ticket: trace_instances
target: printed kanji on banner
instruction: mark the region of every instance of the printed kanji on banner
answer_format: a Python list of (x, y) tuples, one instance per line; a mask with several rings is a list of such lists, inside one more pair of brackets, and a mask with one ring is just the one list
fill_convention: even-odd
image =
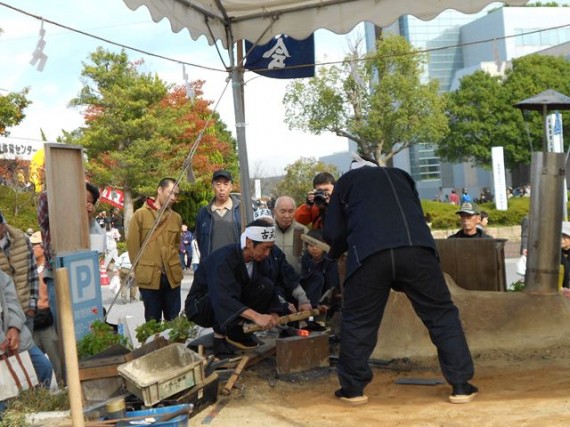
[(246, 40), (245, 45), (247, 54), (245, 68), (267, 77), (286, 79), (308, 77), (314, 77), (314, 60), (315, 56), (314, 41), (314, 36), (312, 35), (303, 40), (297, 40), (285, 35), (280, 35), (273, 38), (268, 44), (257, 46), (251, 51), (253, 44)]

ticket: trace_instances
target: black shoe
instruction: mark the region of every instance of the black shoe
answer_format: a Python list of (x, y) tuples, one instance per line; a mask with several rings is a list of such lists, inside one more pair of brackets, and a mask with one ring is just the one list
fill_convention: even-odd
[(255, 335), (251, 334), (244, 334), (244, 336), (239, 338), (234, 336), (232, 337), (226, 336), (227, 343), (231, 344), (239, 349), (246, 350), (255, 348), (264, 343), (255, 337)]
[(221, 359), (225, 359), (233, 357), (236, 355), (236, 351), (226, 342), (225, 338), (214, 337), (213, 342), (213, 350), (215, 357)]
[(253, 348), (257, 347), (264, 343), (256, 337), (253, 333), (246, 334), (243, 330), (243, 326), (240, 324), (232, 327), (227, 330), (226, 335), (226, 341), (230, 344), (240, 349), (244, 350)]
[(355, 395), (351, 395), (347, 393), (341, 388), (336, 390), (334, 394), (338, 398), (345, 403), (353, 406), (366, 404), (368, 402), (368, 398), (365, 394)]
[(470, 402), (477, 396), (478, 392), (478, 388), (467, 382), (464, 383), (453, 385), (452, 393), (449, 397), (450, 402), (455, 404), (466, 403)]

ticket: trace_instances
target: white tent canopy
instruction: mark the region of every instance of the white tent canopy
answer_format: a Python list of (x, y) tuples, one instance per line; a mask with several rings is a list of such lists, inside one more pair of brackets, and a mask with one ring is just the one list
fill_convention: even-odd
[[(246, 216), (241, 217), (251, 221), (252, 215), (251, 196), (245, 132), (245, 113), (243, 109), (243, 67), (235, 61), (233, 48), (234, 42), (240, 40), (248, 40), (257, 44), (265, 44), (272, 37), (278, 34), (286, 34), (297, 39), (304, 39), (317, 29), (324, 28), (339, 34), (349, 33), (358, 23), (365, 21), (371, 22), (378, 26), (387, 26), (406, 13), (424, 20), (429, 20), (445, 10), (452, 9), (467, 13), (475, 13), (494, 1), (490, 0), (264, 0), (123, 0), (130, 9), (134, 10), (146, 5), (155, 23), (165, 18), (170, 21), (172, 30), (177, 33), (186, 28), (194, 41), (204, 35), (211, 45), (219, 41), (227, 50), (229, 56), (236, 121), (236, 135), (238, 144), (242, 198)], [(526, 4), (529, 0), (507, 0), (502, 3), (514, 6)]]
[[(325, 28), (339, 34), (349, 33), (359, 22), (368, 21), (380, 26), (387, 26), (406, 13), (423, 20), (430, 20), (446, 9), (453, 9), (466, 13), (478, 12), (492, 0), (265, 0), (123, 0), (130, 9), (135, 10), (142, 5), (148, 8), (155, 23), (165, 18), (169, 19), (173, 32), (179, 32), (186, 28), (194, 40), (204, 35), (212, 45), (218, 39), (228, 49), (230, 39), (237, 40), (247, 39), (252, 42), (258, 41), (263, 44), (276, 34), (286, 34), (297, 39), (304, 39), (319, 28)], [(506, 0), (507, 5), (524, 5), (529, 0)]]

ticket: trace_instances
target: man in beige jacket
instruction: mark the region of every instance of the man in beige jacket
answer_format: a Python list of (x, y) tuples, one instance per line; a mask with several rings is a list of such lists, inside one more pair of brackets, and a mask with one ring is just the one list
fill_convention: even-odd
[(144, 205), (135, 212), (130, 222), (127, 237), (127, 246), (130, 260), (135, 265), (135, 277), (145, 309), (145, 320), (171, 320), (179, 315), (181, 308), (180, 286), (183, 274), (179, 259), (178, 251), (180, 243), (180, 231), (182, 224), (182, 220), (179, 214), (171, 210), (171, 206), (176, 202), (179, 191), (176, 181), (172, 178), (163, 178), (157, 188), (157, 194), (155, 199), (148, 198)]

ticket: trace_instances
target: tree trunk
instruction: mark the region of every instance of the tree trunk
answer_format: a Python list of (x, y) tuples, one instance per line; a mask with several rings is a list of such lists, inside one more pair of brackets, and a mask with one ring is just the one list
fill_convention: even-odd
[(17, 217), (19, 213), (19, 192), (18, 188), (16, 188), (14, 189), (15, 193), (15, 200), (13, 212), (14, 213), (14, 217)]
[(386, 166), (386, 159), (382, 154), (382, 145), (380, 144), (376, 146), (375, 158), (379, 165), (380, 166)]
[(134, 203), (130, 187), (126, 186), (123, 188), (124, 194), (124, 228), (125, 240), (127, 237), (127, 235), (130, 221), (133, 215), (134, 209)]

